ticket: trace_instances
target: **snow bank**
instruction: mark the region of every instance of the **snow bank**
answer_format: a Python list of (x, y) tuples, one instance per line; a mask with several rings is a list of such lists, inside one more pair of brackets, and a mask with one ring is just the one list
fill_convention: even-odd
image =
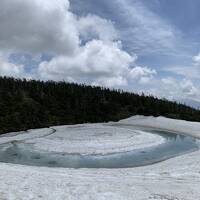
[(137, 116), (133, 116), (133, 117), (123, 120), (119, 121), (118, 123), (125, 125), (130, 125), (146, 127), (155, 128), (172, 131), (173, 132), (177, 132), (195, 137), (200, 138), (200, 123), (198, 122), (191, 122), (183, 120), (179, 120), (171, 119), (164, 117), (153, 117)]
[(31, 130), (12, 133), (5, 134), (0, 136), (0, 144), (8, 143), (14, 141), (22, 141), (20, 142), (31, 140), (35, 138), (39, 138), (47, 136), (53, 133), (54, 131), (52, 129), (48, 128), (43, 128), (41, 129), (37, 129)]

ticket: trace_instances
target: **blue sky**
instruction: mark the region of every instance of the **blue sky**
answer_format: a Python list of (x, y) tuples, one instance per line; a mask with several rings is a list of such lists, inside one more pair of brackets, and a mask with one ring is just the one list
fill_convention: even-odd
[[(96, 13), (100, 16), (112, 20), (117, 28), (121, 33), (121, 39), (123, 42), (124, 48), (129, 52), (135, 52), (138, 56), (137, 63), (140, 65), (150, 66), (158, 71), (158, 76), (165, 78), (173, 78), (180, 81), (186, 77), (176, 71), (175, 69), (193, 68), (193, 59), (194, 55), (198, 55), (200, 46), (199, 40), (200, 30), (199, 22), (200, 14), (199, 9), (200, 5), (200, 1), (196, 0), (189, 1), (187, 0), (123, 0), (119, 1), (111, 0), (110, 1), (104, 0), (99, 1), (89, 0), (82, 1), (78, 0), (72, 0), (72, 10), (79, 15), (87, 15), (87, 13)], [(171, 37), (164, 37), (162, 32), (167, 30), (172, 32)], [(200, 83), (198, 79), (192, 77), (190, 81), (195, 83), (198, 87)], [(145, 38), (143, 41), (138, 35), (134, 35), (134, 30), (137, 26), (141, 38)], [(137, 23), (136, 17), (141, 21)], [(154, 21), (156, 21), (156, 25), (154, 25)], [(148, 34), (145, 30), (149, 30)]]
[[(124, 0), (120, 1), (110, 0), (111, 1), (103, 0), (99, 1), (91, 0), (84, 0), (86, 1), (77, 0), (71, 1), (72, 10), (79, 15), (86, 15), (89, 13), (96, 14), (102, 17), (113, 21), (117, 29), (122, 32), (121, 39), (126, 49), (131, 52), (132, 51), (140, 55), (138, 61), (139, 63), (149, 65), (154, 65), (159, 67), (164, 65), (191, 64), (191, 59), (194, 55), (199, 53), (199, 37), (200, 31), (199, 22), (200, 14), (198, 10), (200, 5), (198, 0), (187, 1), (189, 0)], [(139, 16), (144, 26), (149, 26), (149, 29), (144, 27), (139, 26), (139, 34), (141, 34), (141, 41), (135, 41), (139, 37), (134, 35), (134, 29), (138, 26), (135, 18)], [(162, 35), (161, 31), (167, 31), (168, 29), (173, 32), (173, 38), (168, 38), (168, 42)], [(164, 45), (165, 41), (173, 44)], [(157, 21), (157, 25), (153, 25), (155, 19)], [(127, 12), (126, 7), (128, 7), (130, 13)], [(144, 32), (144, 30), (149, 30), (149, 33)], [(136, 10), (137, 13), (133, 14)]]
[(185, 99), (189, 100), (200, 101), (200, 38), (200, 28), (199, 24), (200, 12), (198, 11), (200, 4), (200, 0), (94, 0), (54, 0), (50, 1), (46, 0), (2, 0), (0, 3), (0, 22), (1, 26), (0, 37), (0, 75), (31, 78), (36, 79), (47, 80), (51, 79), (56, 81), (63, 80), (122, 89), (135, 92), (143, 92), (161, 97), (180, 100)]

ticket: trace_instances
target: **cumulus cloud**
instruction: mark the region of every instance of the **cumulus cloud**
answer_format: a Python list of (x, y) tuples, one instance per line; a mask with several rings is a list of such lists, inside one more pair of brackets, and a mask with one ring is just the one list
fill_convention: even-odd
[(67, 54), (71, 54), (75, 53), (80, 43), (80, 35), (84, 39), (94, 39), (94, 37), (101, 40), (112, 40), (117, 38), (117, 33), (111, 21), (99, 17), (94, 15), (90, 15), (83, 17), (79, 17), (73, 14), (70, 10), (70, 5), (68, 0), (13, 0), (1, 0), (0, 5), (0, 22), (1, 26), (0, 37), (0, 45), (2, 49), (16, 51), (21, 51), (27, 53), (34, 53), (38, 54), (42, 53)]
[(93, 0), (72, 0), (71, 2), (73, 10), (78, 13), (86, 14), (85, 13), (86, 10), (93, 13), (98, 13), (102, 16), (106, 16), (108, 18), (113, 20), (118, 28), (119, 34), (127, 48), (131, 51), (141, 54), (164, 54), (178, 56), (183, 54), (183, 45), (186, 42), (182, 40), (182, 34), (180, 30), (179, 30), (164, 17), (162, 17), (159, 12), (154, 12), (161, 9), (162, 2), (157, 3), (159, 0), (150, 1), (146, 0), (102, 0), (97, 2)]
[(198, 87), (194, 85), (194, 84), (191, 80), (185, 79), (185, 78), (179, 81), (174, 78), (170, 77), (165, 78), (161, 79), (161, 83), (160, 84), (161, 90), (159, 90), (159, 92), (161, 95), (162, 96), (168, 96), (169, 98), (178, 99), (182, 98), (182, 99), (186, 98), (185, 99), (189, 98), (194, 100), (198, 100), (200, 96), (200, 91)]
[(192, 82), (192, 81), (184, 79), (184, 80), (181, 85), (182, 91), (187, 97), (199, 97), (200, 92), (199, 91), (197, 87), (195, 87), (193, 83)]
[[(131, 69), (130, 66), (135, 63), (136, 57), (130, 55), (126, 52), (121, 49), (121, 45), (116, 42), (111, 42), (107, 43), (100, 40), (92, 40), (84, 46), (80, 47), (79, 51), (74, 57), (62, 56), (56, 57), (49, 62), (44, 62), (40, 64), (39, 69), (39, 73), (44, 79), (49, 77), (53, 77), (59, 80), (69, 80), (69, 79), (80, 82), (88, 82), (95, 85), (100, 85), (109, 86), (109, 87), (126, 85), (128, 79), (134, 79), (143, 77), (147, 77), (149, 72), (152, 73), (151, 69), (144, 68), (144, 73), (137, 72), (137, 68), (143, 70), (142, 66)], [(138, 73), (136, 76), (134, 73)]]
[[(73, 81), (81, 83), (87, 83), (95, 85), (101, 85), (110, 87), (125, 86), (130, 81), (136, 81), (143, 84), (148, 82), (156, 73), (154, 70), (136, 65), (136, 56), (125, 51), (121, 42), (118, 38), (118, 33), (112, 21), (102, 18), (98, 16), (89, 14), (85, 16), (78, 16), (71, 12), (70, 7), (69, 0), (0, 0), (0, 22), (1, 26), (0, 37), (0, 45), (2, 51), (18, 54), (30, 54), (37, 57), (43, 54), (51, 55), (51, 59), (47, 61), (42, 60), (35, 69), (30, 70), (32, 74), (28, 75), (38, 79), (49, 80), (47, 79)], [(24, 76), (25, 73), (23, 65), (17, 65), (6, 62), (2, 62), (0, 75)]]
[(85, 40), (98, 39), (102, 40), (107, 41), (117, 40), (119, 36), (118, 37), (118, 33), (113, 24), (114, 23), (110, 21), (99, 17), (99, 16), (89, 14), (85, 17), (80, 17), (78, 21), (78, 27), (81, 37)]
[(6, 60), (0, 56), (0, 75), (5, 76), (12, 76), (16, 77), (21, 78), (23, 74), (25, 74), (24, 70), (24, 66), (22, 65), (17, 65), (10, 63)]
[(51, 0), (53, 1), (45, 0), (1, 0), (0, 5), (0, 22), (1, 26), (0, 37), (0, 44), (1, 48), (5, 50), (20, 51), (28, 53), (41, 53), (45, 52), (60, 53), (73, 53), (76, 49), (79, 43), (79, 37), (78, 32), (76, 28), (76, 17), (70, 12), (68, 12), (69, 6), (69, 2), (66, 0)]
[(135, 68), (131, 69), (130, 74), (131, 75), (129, 75), (132, 79), (137, 80), (141, 83), (148, 83), (152, 78), (153, 80), (154, 75), (158, 74), (157, 73), (155, 69), (151, 69), (146, 67), (135, 66), (137, 67), (133, 67)]

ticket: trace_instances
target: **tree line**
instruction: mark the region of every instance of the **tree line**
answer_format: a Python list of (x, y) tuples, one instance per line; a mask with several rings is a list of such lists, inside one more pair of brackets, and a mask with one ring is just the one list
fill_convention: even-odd
[(47, 82), (32, 80), (8, 78), (9, 77), (0, 77), (0, 134), (10, 132), (51, 126), (56, 125), (77, 124), (77, 123), (118, 121), (118, 120), (129, 117), (133, 115), (141, 115), (164, 116), (177, 119), (183, 119), (193, 121), (200, 121), (200, 111), (179, 103), (169, 101), (165, 99), (161, 99), (151, 96), (140, 95), (119, 90), (113, 90), (106, 88), (89, 86), (72, 83), (47, 81)]

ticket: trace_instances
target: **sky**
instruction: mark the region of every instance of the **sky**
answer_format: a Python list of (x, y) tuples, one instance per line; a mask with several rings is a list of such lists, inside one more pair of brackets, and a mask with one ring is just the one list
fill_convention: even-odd
[(200, 101), (200, 25), (199, 21), (200, 15), (199, 9), (200, 5), (200, 0), (94, 0), (0, 0), (0, 76), (12, 76), (18, 78), (75, 82), (121, 89), (133, 92), (149, 94), (174, 100)]

